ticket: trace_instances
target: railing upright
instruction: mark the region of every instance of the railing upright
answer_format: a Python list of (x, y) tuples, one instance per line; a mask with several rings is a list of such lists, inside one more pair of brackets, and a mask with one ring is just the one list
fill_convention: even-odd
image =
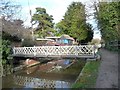
[(37, 55), (36, 48), (34, 45), (33, 50), (33, 55), (36, 56)]
[(12, 52), (13, 50), (13, 54), (15, 54), (15, 47), (13, 47)]

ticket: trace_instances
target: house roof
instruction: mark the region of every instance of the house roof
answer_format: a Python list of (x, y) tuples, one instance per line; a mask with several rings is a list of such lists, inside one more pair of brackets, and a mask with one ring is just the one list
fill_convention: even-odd
[(65, 34), (59, 37), (55, 36), (51, 37), (47, 37), (43, 39), (44, 38), (36, 38), (36, 40), (41, 40), (44, 41), (42, 40), (46, 41), (44, 40), (48, 41), (52, 41), (54, 39), (65, 39), (74, 40), (74, 38), (73, 38), (68, 35)]
[(65, 39), (75, 40), (73, 38), (68, 35), (65, 34), (60, 37), (62, 38), (67, 38)]
[(46, 39), (57, 39), (61, 37), (53, 36), (55, 37), (46, 37)]
[(53, 41), (55, 40), (50, 39), (38, 38), (36, 38), (36, 40), (41, 41)]

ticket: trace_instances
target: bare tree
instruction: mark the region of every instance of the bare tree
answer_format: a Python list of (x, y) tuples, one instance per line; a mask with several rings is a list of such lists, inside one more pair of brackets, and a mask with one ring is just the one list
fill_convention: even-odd
[(16, 18), (21, 10), (21, 5), (16, 4), (18, 3), (13, 2), (10, 0), (1, 0), (0, 3), (0, 12), (2, 17), (5, 17), (6, 20), (9, 20), (16, 19)]
[(22, 17), (19, 17), (21, 10), (21, 5), (20, 5), (16, 2), (12, 2), (12, 0), (1, 0), (0, 3), (0, 8), (1, 18), (0, 19), (1, 19), (0, 23), (2, 23), (1, 28), (2, 26), (2, 31), (3, 31), (11, 35), (12, 36), (16, 36), (20, 39), (29, 38), (30, 36), (30, 30), (24, 27), (23, 24), (23, 22), (20, 18)]

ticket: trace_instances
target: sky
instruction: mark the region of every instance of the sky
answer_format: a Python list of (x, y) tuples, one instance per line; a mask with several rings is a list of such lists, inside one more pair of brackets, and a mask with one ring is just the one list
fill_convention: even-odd
[[(38, 7), (40, 7), (45, 8), (47, 12), (49, 15), (53, 15), (54, 20), (53, 21), (54, 23), (58, 23), (62, 18), (63, 20), (63, 17), (66, 11), (68, 6), (74, 1), (80, 2), (84, 4), (85, 6), (86, 4), (86, 8), (88, 12), (89, 10), (89, 13), (93, 13), (94, 11), (92, 7), (91, 9), (92, 1), (90, 0), (18, 0), (17, 2), (22, 6), (21, 17), (23, 18), (21, 18), (24, 22), (24, 24), (26, 27), (31, 26), (30, 19), (31, 21), (31, 17), (29, 13), (30, 9), (32, 12), (32, 16), (35, 12), (35, 8)], [(87, 18), (87, 22), (93, 25), (93, 29), (94, 27), (96, 31), (97, 30), (98, 33), (98, 30), (96, 27), (97, 25), (93, 16), (91, 16), (91, 18), (90, 16), (88, 20)], [(93, 37), (99, 37), (101, 36), (97, 34), (96, 35), (97, 36), (93, 35), (95, 36)], [(94, 32), (94, 34), (97, 33), (95, 32)], [(100, 35), (100, 31), (99, 33)]]
[(30, 9), (32, 12), (33, 15), (35, 12), (35, 8), (37, 7), (41, 7), (46, 9), (46, 10), (49, 15), (53, 15), (54, 21), (56, 23), (60, 21), (63, 17), (66, 11), (68, 6), (74, 1), (79, 1), (83, 3), (86, 3), (90, 1), (91, 0), (20, 0), (18, 1), (21, 6), (22, 4), (22, 16), (23, 18), (21, 19), (24, 19), (25, 23), (24, 22), (25, 26), (29, 26), (30, 24), (30, 18), (31, 18), (29, 13)]

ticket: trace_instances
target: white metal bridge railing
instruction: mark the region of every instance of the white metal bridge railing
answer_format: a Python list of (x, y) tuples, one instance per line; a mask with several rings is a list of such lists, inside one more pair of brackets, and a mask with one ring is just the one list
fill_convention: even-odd
[(78, 46), (42, 46), (28, 47), (14, 47), (13, 50), (13, 55), (16, 56), (32, 56), (41, 57), (56, 56), (71, 57), (69, 56), (73, 57), (72, 56), (82, 57), (86, 56), (85, 57), (89, 56), (87, 57), (94, 57), (95, 51), (94, 45), (82, 45)]

